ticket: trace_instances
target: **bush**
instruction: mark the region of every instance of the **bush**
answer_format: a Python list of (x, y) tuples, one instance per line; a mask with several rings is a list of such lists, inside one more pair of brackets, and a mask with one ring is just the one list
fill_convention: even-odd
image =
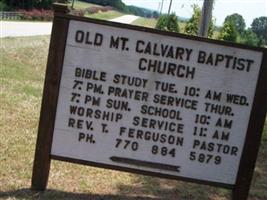
[(89, 7), (83, 10), (89, 14), (92, 14), (100, 12), (106, 12), (112, 10), (113, 10), (113, 8), (109, 6), (101, 7), (91, 6), (93, 7)]
[(228, 21), (228, 22), (232, 23), (235, 27), (236, 31), (240, 34), (242, 34), (245, 29), (246, 26), (244, 18), (242, 17), (243, 16), (237, 13), (235, 13), (231, 15), (228, 15), (225, 19), (224, 23)]
[(0, 11), (8, 11), (9, 10), (9, 6), (4, 2), (0, 2)]
[(173, 13), (170, 15), (162, 15), (158, 20), (156, 25), (156, 29), (164, 30), (166, 31), (179, 32), (178, 17)]
[(244, 30), (242, 34), (241, 34), (239, 39), (238, 42), (242, 44), (245, 44), (251, 46), (260, 46), (260, 40), (254, 32), (250, 29), (246, 30)]
[[(191, 18), (186, 22), (185, 29), (185, 34), (198, 36), (199, 25), (201, 16), (201, 10), (199, 6), (198, 5), (194, 5), (192, 6), (193, 10), (193, 14)], [(213, 18), (211, 18), (208, 29), (208, 37), (211, 38), (212, 38), (215, 27), (215, 19)]]
[(152, 17), (158, 18), (159, 14), (157, 11), (149, 10), (151, 9), (142, 8), (135, 6), (130, 5), (130, 6), (125, 5), (122, 0), (81, 0), (83, 1), (100, 5), (105, 6), (109, 6), (113, 7), (119, 11), (126, 13), (134, 14), (134, 15), (151, 18)]
[(238, 35), (238, 33), (236, 29), (235, 28), (234, 24), (228, 21), (226, 21), (223, 26), (220, 32), (219, 37), (220, 40), (235, 42), (236, 42)]
[(94, 14), (100, 12), (106, 12), (112, 10), (113, 10), (113, 8), (109, 6), (102, 7), (92, 6), (93, 7), (89, 7), (85, 9), (81, 9), (73, 10), (72, 9), (71, 14), (78, 16), (83, 16), (87, 13), (90, 14)]
[(83, 17), (85, 15), (86, 11), (85, 9), (76, 9), (78, 10), (74, 10), (70, 13), (73, 15)]
[(28, 11), (26, 10), (19, 10), (17, 11), (21, 13), (21, 19), (24, 20), (30, 20), (47, 21), (51, 21), (53, 18), (53, 11), (51, 10), (37, 9), (33, 9)]
[(255, 18), (252, 23), (251, 25), (251, 29), (258, 37), (260, 41), (260, 43), (262, 46), (267, 45), (267, 16), (263, 16), (261, 17)]

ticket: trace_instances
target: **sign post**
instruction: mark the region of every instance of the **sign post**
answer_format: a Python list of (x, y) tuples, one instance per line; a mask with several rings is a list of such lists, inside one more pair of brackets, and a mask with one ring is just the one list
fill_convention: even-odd
[[(254, 114), (250, 118), (250, 122), (248, 122), (252, 125), (248, 127), (248, 134), (247, 134), (241, 159), (237, 178), (236, 183), (232, 191), (232, 196), (233, 200), (247, 199), (249, 192), (249, 190), (252, 179), (258, 153), (261, 140), (262, 127), (265, 121), (266, 109), (266, 86), (267, 84), (266, 77), (260, 76), (258, 80), (258, 84), (256, 94), (261, 92), (261, 96), (255, 96), (254, 104), (252, 110), (254, 110)], [(262, 68), (259, 74), (267, 74), (267, 54), (265, 48), (265, 55), (262, 61)], [(258, 105), (264, 105), (262, 107)]]
[(60, 79), (62, 71), (62, 66), (64, 55), (66, 38), (67, 36), (69, 20), (60, 17), (60, 14), (64, 14), (68, 12), (68, 7), (64, 4), (54, 4), (54, 17), (51, 38), (47, 66), (44, 85), (42, 102), (39, 125), (33, 169), (32, 180), (32, 184), (31, 188), (34, 190), (45, 190), (46, 188), (49, 174), (51, 157), (50, 156), (53, 133), (58, 94)]
[(50, 159), (58, 160), (160, 177), (201, 183), (233, 189), (233, 200), (246, 200), (255, 164), (265, 117), (267, 105), (266, 82), (266, 50), (259, 48), (250, 48), (245, 46), (189, 36), (109, 22), (73, 16), (65, 13), (67, 7), (57, 7), (55, 16), (48, 61), (34, 165), (32, 183), (32, 189), (44, 190), (48, 179)]

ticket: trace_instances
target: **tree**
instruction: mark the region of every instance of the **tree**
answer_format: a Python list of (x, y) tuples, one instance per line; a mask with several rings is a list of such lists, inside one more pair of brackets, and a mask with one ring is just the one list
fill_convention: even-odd
[(237, 13), (233, 13), (235, 14), (229, 15), (225, 18), (224, 23), (227, 22), (228, 22), (232, 23), (235, 27), (236, 31), (240, 34), (242, 34), (242, 33), (245, 29), (246, 26), (244, 18), (239, 14)]
[(109, 1), (111, 2), (111, 6), (112, 6), (118, 9), (119, 10), (124, 11), (126, 9), (126, 5), (120, 0), (112, 0), (114, 1)]
[(50, 8), (53, 2), (53, 0), (5, 0), (4, 2), (11, 8), (29, 9), (31, 9), (35, 7), (40, 8)]
[(16, 8), (27, 9), (33, 8), (35, 3), (38, 1), (34, 0), (10, 0), (8, 1), (6, 0), (6, 4), (12, 8)]
[[(191, 18), (188, 21), (185, 26), (185, 33), (191, 35), (198, 35), (199, 23), (200, 23), (201, 11), (200, 7), (197, 5), (193, 5), (193, 14)], [(209, 24), (208, 31), (208, 37), (211, 38), (213, 34), (215, 28), (214, 23), (214, 19), (212, 19)]]
[(219, 35), (219, 39), (226, 41), (236, 42), (238, 35), (238, 33), (233, 23), (229, 21), (227, 21), (224, 23)]
[(244, 30), (242, 34), (239, 37), (239, 41), (238, 41), (239, 43), (248, 45), (253, 46), (258, 46), (260, 45), (260, 41), (256, 34), (250, 29), (246, 29), (248, 30)]
[(200, 17), (201, 12), (200, 8), (196, 5), (193, 5), (193, 14), (192, 16), (186, 24), (185, 29), (185, 33), (191, 35), (197, 35), (198, 33), (198, 29)]
[(152, 13), (152, 17), (156, 19), (160, 18), (159, 17), (159, 13), (157, 11), (153, 11)]
[(82, 0), (90, 3), (92, 3), (105, 6), (111, 6), (121, 11), (125, 11), (126, 8), (127, 10), (127, 6), (120, 0), (111, 0), (113, 1), (109, 0)]
[(5, 1), (1, 1), (3, 2), (0, 2), (0, 11), (8, 11), (9, 10), (9, 6), (7, 5)]
[(267, 17), (262, 17), (264, 16), (257, 18), (256, 17), (253, 21), (251, 25), (251, 30), (258, 36), (261, 41), (261, 43), (266, 44), (267, 44)]
[(173, 13), (170, 15), (162, 15), (158, 20), (156, 25), (156, 29), (164, 30), (166, 31), (179, 32), (178, 17)]

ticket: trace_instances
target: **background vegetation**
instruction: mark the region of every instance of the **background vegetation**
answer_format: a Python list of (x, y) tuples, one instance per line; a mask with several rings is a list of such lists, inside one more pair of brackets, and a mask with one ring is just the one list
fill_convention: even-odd
[(81, 0), (83, 1), (91, 3), (98, 4), (104, 6), (111, 6), (115, 8), (119, 11), (126, 13), (128, 13), (139, 16), (144, 17), (150, 18), (152, 17), (156, 18), (159, 17), (159, 13), (156, 11), (151, 10), (134, 6), (127, 6), (120, 0), (111, 0), (113, 1), (107, 0)]
[(0, 6), (0, 10), (4, 10), (15, 9), (19, 8), (22, 9), (42, 8), (47, 9), (51, 8), (51, 6), (54, 1), (54, 0), (20, 0), (1, 0), (1, 1), (0, 5), (2, 5), (2, 7)]
[[(191, 35), (195, 35), (195, 37), (198, 33), (199, 23), (200, 23), (201, 11), (200, 7), (196, 5), (194, 5), (192, 6), (193, 10), (193, 14), (191, 18), (186, 22), (185, 29), (185, 33)], [(208, 33), (208, 37), (211, 38), (212, 38), (214, 31), (215, 27), (214, 22), (216, 20), (212, 19), (211, 18), (211, 22), (209, 24)]]
[(165, 14), (166, 15), (161, 15), (157, 22), (156, 27), (154, 28), (167, 31), (177, 32), (181, 32), (179, 30), (178, 17), (173, 13), (169, 15)]
[[(144, 17), (133, 23), (134, 25), (140, 25), (163, 30), (183, 33), (191, 35), (197, 35), (201, 12), (200, 6), (192, 5), (193, 14), (191, 18), (186, 20), (177, 18), (174, 13), (169, 16), (165, 15), (161, 15), (156, 11), (151, 10), (134, 6), (127, 6), (120, 0), (75, 0), (75, 6), (72, 12), (74, 15), (90, 17), (101, 19), (111, 19), (126, 14), (132, 14)], [(251, 25), (251, 28), (247, 28), (243, 18), (239, 13), (234, 13), (226, 17), (222, 27), (216, 27), (214, 18), (213, 17), (210, 23), (208, 33), (208, 37), (210, 38), (240, 43), (252, 46), (267, 46), (267, 16), (258, 17), (254, 19)], [(21, 12), (21, 19), (26, 20), (51, 20), (53, 16), (51, 11), (46, 10), (51, 8), (53, 0), (1, 0), (0, 5), (0, 10), (17, 10)], [(72, 5), (72, 0), (59, 0), (62, 2), (66, 2)], [(159, 20), (155, 24), (155, 19)]]

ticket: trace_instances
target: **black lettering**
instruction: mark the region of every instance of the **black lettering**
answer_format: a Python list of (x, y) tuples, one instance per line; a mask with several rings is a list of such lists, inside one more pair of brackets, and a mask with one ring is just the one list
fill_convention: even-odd
[(75, 36), (75, 41), (78, 43), (82, 43), (84, 40), (84, 32), (80, 30), (77, 30)]
[(119, 40), (120, 38), (119, 37), (115, 38), (113, 37), (115, 36), (111, 36), (110, 42), (110, 46), (108, 47), (113, 48), (114, 48), (118, 49), (119, 47)]

